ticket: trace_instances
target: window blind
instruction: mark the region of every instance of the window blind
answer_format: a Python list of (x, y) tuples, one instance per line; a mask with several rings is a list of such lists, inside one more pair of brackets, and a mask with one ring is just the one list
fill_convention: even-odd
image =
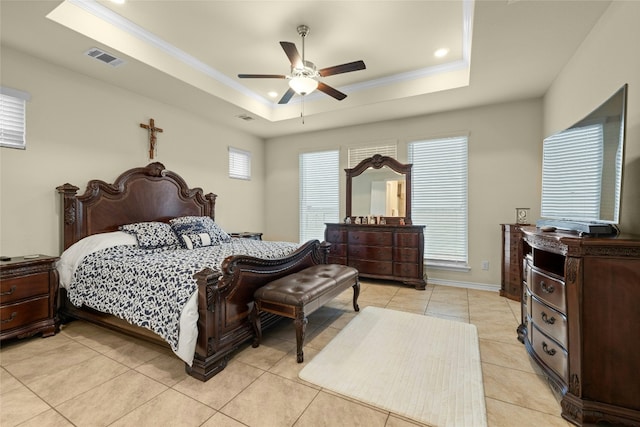
[(334, 223), (339, 222), (339, 150), (318, 152), (302, 153), (299, 158), (300, 190), (300, 242), (305, 242), (312, 239), (324, 240), (325, 223), (330, 222)]
[(30, 99), (30, 95), (24, 92), (4, 87), (0, 87), (0, 146), (23, 149), (26, 148), (26, 101)]
[(348, 167), (352, 168), (359, 164), (363, 160), (377, 154), (390, 157), (397, 159), (397, 147), (394, 143), (393, 145), (384, 145), (361, 147), (353, 147), (348, 149)]
[(603, 136), (603, 126), (598, 124), (571, 129), (545, 139), (543, 145), (542, 198), (541, 215), (545, 217), (581, 220), (595, 220), (599, 219), (603, 150), (602, 144)]
[(413, 164), (412, 171), (412, 220), (414, 224), (425, 225), (425, 259), (444, 264), (466, 265), (468, 261), (468, 182), (468, 138), (464, 136), (411, 142), (408, 146), (409, 162)]
[(251, 179), (251, 154), (250, 152), (231, 147), (228, 148), (229, 154), (229, 177), (231, 178), (249, 180)]

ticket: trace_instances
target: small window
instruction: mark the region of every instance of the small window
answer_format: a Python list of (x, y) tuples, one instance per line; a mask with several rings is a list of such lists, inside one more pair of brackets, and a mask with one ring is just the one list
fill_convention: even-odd
[(348, 149), (348, 167), (353, 168), (359, 164), (363, 160), (377, 154), (393, 158), (397, 160), (397, 147), (394, 143), (389, 145), (366, 146), (360, 147), (353, 147)]
[(229, 177), (236, 179), (251, 180), (251, 153), (247, 151), (242, 150), (231, 147), (229, 147)]
[(24, 92), (4, 87), (0, 87), (0, 146), (5, 147), (22, 149), (26, 149), (26, 101), (30, 99), (30, 95)]

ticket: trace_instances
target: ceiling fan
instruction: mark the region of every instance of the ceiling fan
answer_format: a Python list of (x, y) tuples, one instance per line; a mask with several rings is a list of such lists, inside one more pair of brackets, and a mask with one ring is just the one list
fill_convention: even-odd
[(296, 93), (303, 96), (311, 93), (316, 89), (338, 100), (343, 100), (347, 95), (328, 85), (319, 80), (323, 77), (365, 69), (366, 67), (362, 60), (324, 68), (317, 70), (316, 65), (309, 61), (305, 60), (305, 37), (309, 34), (310, 28), (305, 25), (298, 25), (297, 30), (302, 39), (302, 55), (301, 57), (294, 43), (282, 41), (280, 43), (291, 64), (291, 75), (254, 74), (238, 74), (238, 78), (264, 78), (285, 79), (289, 79), (289, 88), (277, 104), (286, 104)]

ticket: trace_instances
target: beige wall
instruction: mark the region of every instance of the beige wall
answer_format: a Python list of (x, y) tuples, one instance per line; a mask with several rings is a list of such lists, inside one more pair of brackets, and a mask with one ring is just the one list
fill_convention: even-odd
[(628, 83), (627, 125), (626, 130), (625, 164), (623, 172), (623, 189), (620, 219), (620, 227), (623, 232), (640, 235), (640, 152), (640, 56), (637, 52), (640, 39), (640, 2), (624, 1), (614, 1), (551, 86), (544, 98), (544, 134), (549, 135), (570, 125), (585, 116), (617, 91), (623, 84)]
[[(96, 178), (111, 182), (124, 170), (149, 164), (147, 132), (138, 126), (152, 117), (164, 131), (158, 138), (157, 161), (182, 175), (188, 185), (218, 194), (216, 219), (225, 230), (264, 230), (263, 216), (255, 214), (263, 209), (264, 144), (261, 139), (217, 125), (173, 107), (106, 84), (3, 47), (1, 69), (2, 85), (29, 92), (32, 98), (27, 107), (27, 150), (0, 148), (0, 204), (0, 254), (12, 256), (34, 253), (59, 254), (59, 240), (60, 206), (55, 187), (66, 182), (79, 186), (83, 192), (88, 180)], [(253, 181), (232, 180), (228, 178), (228, 145), (252, 151)]]
[[(542, 113), (540, 99), (536, 99), (391, 121), (271, 139), (266, 144), (266, 231), (272, 236), (285, 240), (298, 240), (298, 156), (302, 152), (326, 149), (341, 149), (341, 170), (346, 168), (346, 149), (351, 146), (366, 145), (390, 141), (398, 143), (398, 159), (406, 161), (406, 144), (416, 139), (465, 134), (469, 135), (469, 256), (470, 273), (428, 269), (431, 282), (467, 284), (471, 286), (499, 288), (500, 282), (501, 242), (500, 223), (514, 223), (516, 207), (530, 207), (533, 221), (539, 217)], [(341, 218), (344, 214), (344, 175), (341, 182)], [(484, 272), (480, 267), (483, 260), (490, 261), (490, 269)]]

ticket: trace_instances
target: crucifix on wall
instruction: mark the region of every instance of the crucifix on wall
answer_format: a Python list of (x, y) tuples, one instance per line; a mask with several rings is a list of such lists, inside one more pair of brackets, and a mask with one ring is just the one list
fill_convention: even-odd
[(143, 123), (140, 124), (140, 127), (148, 130), (149, 136), (149, 155), (150, 159), (154, 159), (155, 150), (157, 141), (156, 132), (162, 133), (163, 129), (155, 127), (155, 123), (153, 118), (151, 118), (148, 125)]

